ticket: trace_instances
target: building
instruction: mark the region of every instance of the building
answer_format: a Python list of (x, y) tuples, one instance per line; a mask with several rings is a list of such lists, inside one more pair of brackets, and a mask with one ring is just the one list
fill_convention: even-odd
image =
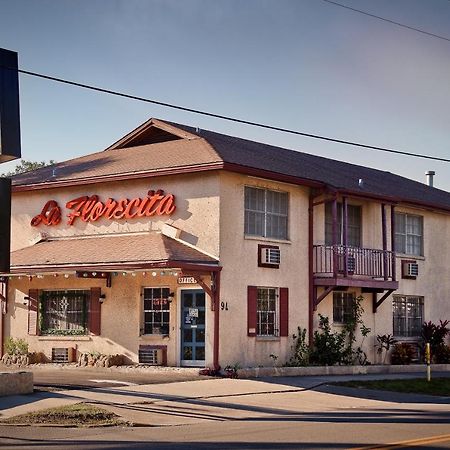
[(1, 335), (26, 338), (31, 350), (44, 352), (49, 358), (60, 349), (124, 355), (129, 361), (205, 367), (232, 364), (255, 366), (286, 362), (290, 355), (293, 335), (299, 326), (308, 330), (309, 336), (318, 326), (318, 313), (329, 317), (335, 329), (341, 328), (354, 297), (363, 295), (364, 323), (373, 330), (363, 345), (371, 361), (377, 360), (374, 348), (376, 334), (394, 334), (402, 340), (416, 340), (422, 321), (450, 318), (448, 295), (450, 291), (450, 193), (389, 173), (159, 120), (151, 119), (105, 150), (17, 176), (13, 179), (11, 271), (3, 277)]

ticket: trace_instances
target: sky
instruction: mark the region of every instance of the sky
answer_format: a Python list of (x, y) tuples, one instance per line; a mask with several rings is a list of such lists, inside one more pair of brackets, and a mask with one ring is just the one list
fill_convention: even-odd
[[(0, 47), (19, 52), (19, 69), (27, 70), (169, 103), (318, 135), (450, 159), (450, 42), (413, 31), (318, 0), (0, 0)], [(266, 130), (112, 96), (20, 74), (20, 91), (22, 158), (29, 160), (65, 160), (102, 150), (151, 117), (163, 119), (392, 172), (424, 183), (426, 170), (436, 171), (435, 187), (450, 191), (450, 163), (396, 155)], [(339, 0), (345, 5), (450, 38), (450, 0)], [(15, 162), (0, 166), (0, 172), (12, 170)]]

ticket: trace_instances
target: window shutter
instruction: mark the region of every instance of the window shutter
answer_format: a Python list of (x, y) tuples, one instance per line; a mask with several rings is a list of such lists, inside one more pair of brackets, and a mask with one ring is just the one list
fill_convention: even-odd
[(288, 288), (280, 288), (280, 302), (279, 306), (280, 314), (280, 336), (288, 336), (288, 317), (289, 313), (288, 302)]
[(100, 301), (101, 289), (99, 288), (91, 288), (90, 296), (89, 315), (89, 330), (92, 334), (97, 335), (101, 335), (101, 306)]
[(35, 289), (30, 289), (28, 295), (29, 298), (28, 303), (28, 334), (34, 336), (39, 334), (38, 319), (39, 290)]
[(248, 318), (248, 323), (247, 336), (256, 336), (257, 320), (257, 286), (248, 286), (248, 296), (247, 300), (248, 306), (247, 310)]

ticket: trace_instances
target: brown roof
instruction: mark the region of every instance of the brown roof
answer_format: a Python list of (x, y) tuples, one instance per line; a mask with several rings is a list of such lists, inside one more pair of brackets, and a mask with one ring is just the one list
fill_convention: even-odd
[(149, 267), (183, 267), (183, 265), (217, 265), (217, 260), (203, 253), (180, 242), (156, 232), (141, 234), (115, 235), (110, 236), (56, 239), (40, 242), (32, 246), (15, 251), (11, 253), (11, 272), (21, 273), (33, 270), (77, 269), (100, 268), (104, 270), (124, 269), (128, 268), (135, 269)]
[(62, 186), (66, 184), (102, 182), (108, 180), (140, 177), (202, 170), (223, 169), (253, 174), (259, 176), (318, 187), (324, 187), (351, 195), (374, 196), (394, 202), (402, 202), (433, 207), (450, 212), (450, 193), (388, 172), (238, 138), (204, 130), (199, 130), (188, 126), (151, 119), (104, 151), (64, 162), (13, 177), (14, 190)]

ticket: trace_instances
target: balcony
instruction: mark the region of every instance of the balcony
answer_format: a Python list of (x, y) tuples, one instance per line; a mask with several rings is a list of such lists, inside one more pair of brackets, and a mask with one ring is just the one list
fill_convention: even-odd
[(314, 285), (319, 286), (334, 286), (349, 287), (351, 286), (365, 288), (372, 290), (397, 289), (398, 283), (395, 279), (395, 256), (393, 252), (385, 250), (353, 247), (338, 245), (331, 246), (325, 245), (313, 245), (313, 263)]

